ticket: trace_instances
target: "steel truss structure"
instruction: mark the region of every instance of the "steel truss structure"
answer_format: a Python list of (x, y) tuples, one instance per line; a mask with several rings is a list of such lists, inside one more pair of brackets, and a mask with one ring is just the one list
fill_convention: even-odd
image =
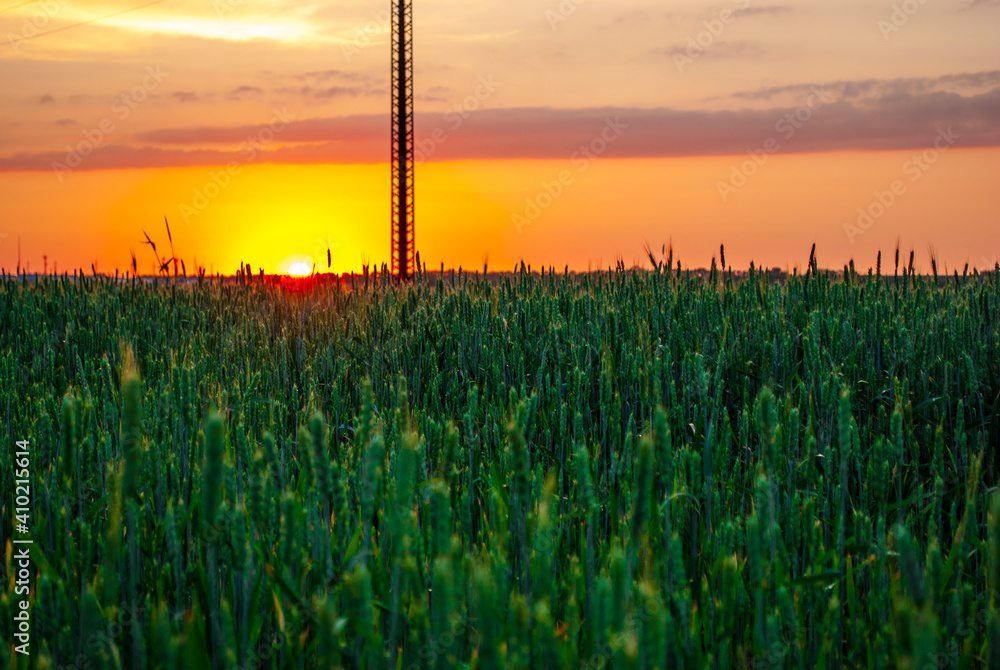
[(414, 203), (414, 161), (413, 62), (412, 33), (412, 0), (392, 0), (391, 39), (392, 50), (391, 115), (392, 156), (391, 160), (392, 208), (391, 251), (392, 273), (402, 280), (408, 280), (415, 270)]

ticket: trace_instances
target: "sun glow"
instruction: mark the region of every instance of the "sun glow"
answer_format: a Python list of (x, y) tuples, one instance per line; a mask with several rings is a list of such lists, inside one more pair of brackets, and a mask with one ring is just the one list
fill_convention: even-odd
[(295, 262), (288, 267), (288, 275), (299, 277), (304, 277), (310, 275), (312, 271), (311, 266), (303, 262)]
[(220, 39), (234, 41), (246, 41), (258, 39), (292, 42), (311, 36), (309, 26), (291, 22), (280, 23), (238, 22), (181, 18), (175, 19), (136, 17), (128, 16), (108, 23), (124, 28), (142, 32), (188, 35), (212, 39)]

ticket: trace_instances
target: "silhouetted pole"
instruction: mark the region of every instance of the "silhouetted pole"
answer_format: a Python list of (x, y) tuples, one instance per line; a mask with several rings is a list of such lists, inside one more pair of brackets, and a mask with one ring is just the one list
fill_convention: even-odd
[(414, 266), (414, 134), (413, 87), (412, 10), (412, 0), (392, 0), (392, 20), (391, 24), (392, 52), (392, 237), (391, 245), (392, 271), (401, 280), (409, 279)]

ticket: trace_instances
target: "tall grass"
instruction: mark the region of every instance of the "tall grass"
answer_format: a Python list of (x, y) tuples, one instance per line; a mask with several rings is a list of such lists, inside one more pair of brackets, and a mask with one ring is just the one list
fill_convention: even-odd
[[(1000, 498), (994, 493), (1000, 473), (1000, 292), (995, 275), (924, 277), (822, 273), (812, 258), (808, 273), (776, 283), (758, 269), (737, 278), (720, 248), (721, 270), (701, 279), (667, 261), (652, 272), (617, 270), (586, 275), (521, 271), (487, 279), (461, 271), (394, 287), (383, 273), (352, 287), (318, 286), (294, 293), (244, 277), (237, 285), (204, 280), (189, 288), (92, 278), (0, 281), (0, 366), (7, 443), (27, 438), (33, 443), (35, 577), (31, 660), (0, 654), (0, 667), (167, 668), (705, 668), (1000, 667)], [(11, 580), (11, 500), (4, 500), (0, 535)], [(9, 591), (0, 600), (0, 637), (11, 640), (13, 603)], [(0, 462), (2, 490), (13, 491), (12, 461)]]

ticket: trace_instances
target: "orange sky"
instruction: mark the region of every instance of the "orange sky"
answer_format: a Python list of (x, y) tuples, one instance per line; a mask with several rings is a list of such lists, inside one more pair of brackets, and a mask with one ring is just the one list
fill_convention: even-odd
[[(765, 5), (745, 0), (712, 3), (590, 0), (463, 3), (444, 0), (416, 6), (418, 171), (417, 246), (428, 265), (509, 268), (519, 261), (579, 269), (644, 261), (643, 245), (671, 242), (685, 265), (708, 266), (722, 241), (733, 265), (802, 266), (814, 241), (821, 265), (838, 268), (851, 257), (865, 271), (880, 249), (914, 248), (924, 269), (932, 250), (947, 267), (993, 267), (1000, 253), (996, 176), (1000, 171), (1000, 48), (990, 30), (1000, 18), (1000, 3), (987, 0), (914, 4), (912, 14), (893, 14), (893, 6), (850, 1), (821, 7), (803, 0)], [(20, 238), (22, 266), (73, 268), (126, 269), (133, 249), (145, 273), (154, 266), (142, 230), (167, 249), (163, 215), (170, 219), (177, 254), (188, 264), (231, 273), (242, 261), (274, 273), (299, 260), (325, 265), (328, 245), (337, 271), (359, 270), (362, 263), (388, 260), (387, 35), (383, 2), (287, 2), (276, 0), (166, 0), (150, 5), (119, 1), (13, 0), (0, 8), (0, 237), (0, 266), (13, 270)]]

